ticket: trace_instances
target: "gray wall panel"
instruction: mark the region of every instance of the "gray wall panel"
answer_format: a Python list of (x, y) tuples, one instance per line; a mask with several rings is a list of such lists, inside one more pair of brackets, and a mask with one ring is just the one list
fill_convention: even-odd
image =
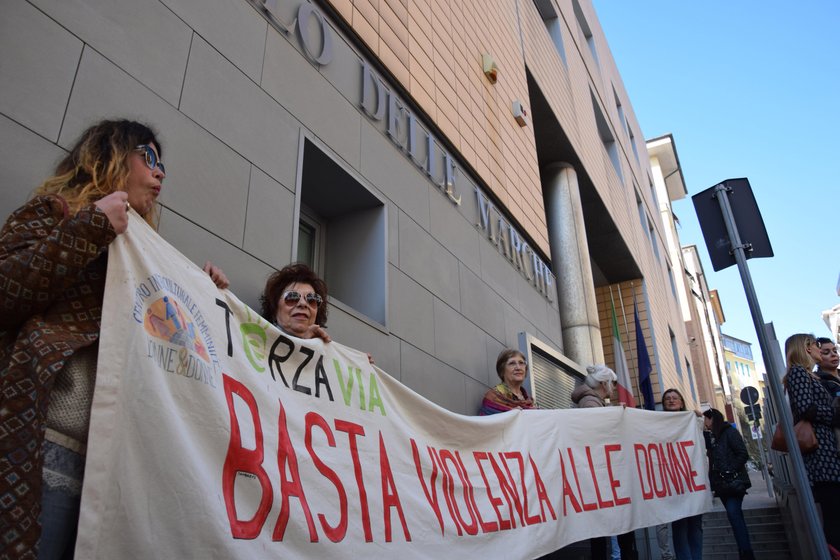
[(55, 141), (58, 137), (65, 109), (82, 50), (82, 42), (28, 3), (17, 0), (1, 0), (0, 8), (0, 61), (0, 112), (49, 139)]
[(460, 308), (458, 262), (450, 253), (404, 213), (400, 213), (399, 220), (400, 254), (401, 270), (425, 287), (436, 296), (440, 298), (454, 308)]
[(463, 263), (459, 263), (460, 279), (461, 311), (470, 320), (496, 339), (501, 340), (505, 338), (505, 326), (504, 315), (501, 307), (489, 303), (498, 299), (498, 295)]
[(429, 230), (430, 220), (430, 204), (429, 199), (431, 194), (428, 180), (414, 165), (409, 162), (392, 143), (368, 122), (363, 122), (361, 131), (362, 161), (361, 170), (365, 177), (401, 209), (425, 229)]
[(71, 32), (176, 107), (183, 81), (192, 32), (189, 27), (158, 0), (32, 0), (33, 3)]
[(299, 123), (245, 75), (222, 56), (200, 37), (195, 37), (184, 87), (181, 106), (183, 112), (276, 180), (291, 188), (295, 183), (296, 164), (298, 155)]
[(431, 356), (407, 343), (403, 342), (401, 346), (401, 380), (405, 385), (439, 405), (452, 411), (462, 413), (474, 413), (474, 411), (469, 412), (466, 403), (465, 380), (464, 375)]
[(262, 70), (266, 32), (269, 25), (246, 1), (214, 0), (160, 0), (196, 32), (256, 83), (259, 83)]
[(0, 160), (0, 175), (3, 179), (3, 186), (0, 190), (0, 221), (5, 222), (7, 216), (29, 199), (32, 190), (46, 179), (58, 161), (66, 152), (33, 132), (5, 117), (0, 116), (0, 152), (3, 156)]
[(294, 194), (252, 165), (245, 230), (244, 249), (274, 267), (279, 268), (294, 260), (292, 248), (292, 237), (296, 224), (294, 212)]
[(266, 44), (266, 53), (261, 85), (263, 89), (342, 158), (354, 168), (359, 170), (360, 160), (360, 126), (362, 117), (353, 105), (348, 101), (305, 59), (297, 55), (287, 40), (275, 32), (269, 32)]
[(398, 269), (392, 266), (389, 270), (390, 296), (389, 308), (390, 312), (389, 325), (392, 333), (422, 350), (430, 354), (434, 354), (434, 332), (435, 328), (433, 306), (434, 296), (428, 291)]
[(487, 377), (486, 340), (487, 334), (446, 304), (436, 299), (434, 303), (435, 329), (435, 356), (442, 361), (463, 372), (477, 380), (483, 382)]
[(476, 274), (480, 274), (481, 268), (479, 244), (485, 242), (475, 227), (459, 211), (458, 207), (452, 203), (448, 197), (439, 192), (432, 192), (430, 196), (430, 212), (431, 216), (430, 231), (435, 238), (439, 241)]

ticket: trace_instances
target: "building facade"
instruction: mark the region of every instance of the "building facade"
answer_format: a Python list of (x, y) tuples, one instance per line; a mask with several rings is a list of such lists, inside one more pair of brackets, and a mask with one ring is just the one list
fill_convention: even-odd
[(229, 274), (233, 292), (254, 308), (268, 273), (293, 261), (309, 261), (330, 284), (329, 328), (334, 340), (372, 353), (378, 365), (408, 386), (452, 411), (473, 414), (486, 388), (497, 383), (494, 358), (506, 346), (523, 348), (532, 364), (532, 388), (544, 406), (568, 406), (568, 394), (589, 362), (614, 364), (613, 316), (628, 360), (632, 389), (639, 400), (634, 313), (638, 312), (652, 364), (655, 401), (668, 386), (682, 386), (702, 402), (703, 391), (690, 374), (694, 360), (673, 281), (683, 268), (669, 251), (651, 166), (639, 124), (589, 0), (500, 0), (491, 12), (482, 3), (387, 0), (201, 0), (31, 0), (3, 3), (0, 21), (0, 136), (6, 185), (0, 192), (0, 210), (5, 216), (21, 204), (88, 124), (105, 117), (129, 117), (148, 122), (159, 130), (167, 169), (159, 231), (164, 238), (197, 263), (210, 258)]
[(765, 392), (765, 382), (762, 375), (758, 374), (752, 352), (751, 343), (722, 333), (722, 340), (728, 380), (733, 394), (733, 401), (738, 409), (744, 412), (744, 416), (749, 407), (743, 404), (739, 396), (742, 390), (747, 387), (753, 387), (757, 390), (759, 395), (758, 404), (763, 405)]
[(691, 302), (685, 316), (689, 318), (686, 322), (686, 329), (689, 339), (694, 363), (709, 375), (701, 377), (702, 381), (698, 386), (701, 403), (722, 411), (730, 422), (734, 421), (734, 413), (732, 407), (732, 391), (728, 380), (721, 331), (721, 325), (726, 321), (717, 291), (709, 289), (703, 267), (695, 245), (682, 247), (686, 276)]

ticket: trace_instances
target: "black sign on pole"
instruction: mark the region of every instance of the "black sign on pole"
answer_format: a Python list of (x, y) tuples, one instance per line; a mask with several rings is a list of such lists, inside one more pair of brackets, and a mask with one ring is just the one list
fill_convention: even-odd
[(748, 180), (744, 178), (726, 180), (693, 196), (692, 198), (714, 271), (718, 271), (737, 263), (735, 258), (721, 212), (720, 205), (716, 198), (716, 188), (722, 184), (729, 192), (729, 201), (740, 238), (745, 247), (745, 258), (773, 257), (773, 252), (765, 226)]
[(742, 403), (748, 406), (752, 405), (758, 402), (759, 396), (759, 392), (755, 387), (751, 386), (746, 386), (741, 390), (740, 395), (740, 399)]

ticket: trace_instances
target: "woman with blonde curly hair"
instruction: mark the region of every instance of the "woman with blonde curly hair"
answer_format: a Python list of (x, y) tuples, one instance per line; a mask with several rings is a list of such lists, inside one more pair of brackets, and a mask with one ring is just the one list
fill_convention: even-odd
[[(107, 120), (88, 128), (46, 181), (35, 190), (33, 198), (10, 216), (0, 232), (0, 427), (0, 495), (4, 496), (0, 517), (3, 538), (0, 557), (25, 558), (72, 558), (79, 508), (96, 365), (109, 244), (127, 229), (132, 209), (147, 222), (156, 226), (157, 202), (165, 175), (161, 144), (149, 126), (129, 120)], [(229, 285), (222, 271), (208, 263), (204, 267), (220, 289)]]

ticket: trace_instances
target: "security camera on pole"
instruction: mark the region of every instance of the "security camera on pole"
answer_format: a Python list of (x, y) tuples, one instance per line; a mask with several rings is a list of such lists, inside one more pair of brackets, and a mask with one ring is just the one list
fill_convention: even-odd
[(774, 256), (768, 236), (748, 180), (742, 178), (726, 180), (692, 197), (713, 267), (715, 271), (737, 264), (767, 370), (772, 399), (779, 414), (793, 469), (793, 482), (799, 496), (802, 513), (816, 556), (820, 560), (829, 560), (830, 556), (821, 527), (801, 453), (795, 438), (791, 410), (784, 398), (781, 380), (784, 369), (777, 342), (774, 352), (768, 333), (773, 331), (772, 323), (765, 325), (746, 261), (749, 258)]

